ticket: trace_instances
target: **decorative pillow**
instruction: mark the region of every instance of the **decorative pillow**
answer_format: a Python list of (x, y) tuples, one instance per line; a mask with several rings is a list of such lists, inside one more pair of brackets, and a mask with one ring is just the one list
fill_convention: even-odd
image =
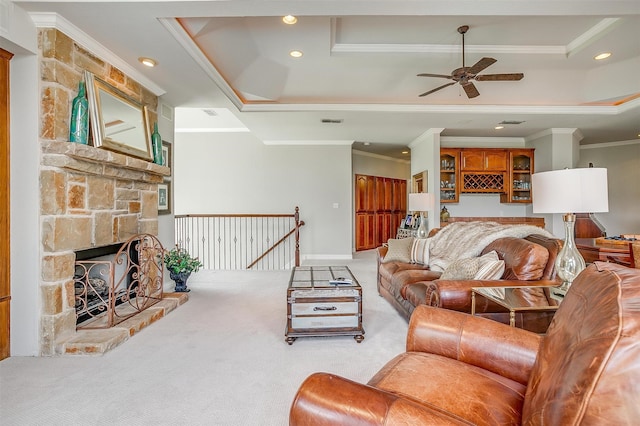
[(458, 259), (450, 263), (442, 273), (439, 279), (442, 280), (468, 280), (473, 279), (479, 268), (479, 258), (470, 258)]
[[(492, 251), (480, 257), (459, 259), (449, 264), (442, 274), (439, 279), (443, 280), (467, 280), (478, 279), (476, 276), (481, 268), (488, 263), (499, 261), (499, 257), (495, 251)], [(503, 268), (502, 274), (504, 271), (504, 262), (502, 262)]]
[(395, 261), (409, 263), (411, 262), (411, 251), (413, 243), (414, 237), (408, 237), (410, 238), (396, 239), (388, 239), (388, 249), (386, 254), (383, 260), (383, 264), (384, 263)]
[(504, 260), (490, 260), (481, 265), (473, 278), (475, 280), (497, 280), (501, 278), (504, 273), (505, 269), (505, 264)]
[(429, 256), (430, 238), (416, 238), (413, 242), (411, 250), (411, 262), (421, 264), (426, 266), (429, 262)]

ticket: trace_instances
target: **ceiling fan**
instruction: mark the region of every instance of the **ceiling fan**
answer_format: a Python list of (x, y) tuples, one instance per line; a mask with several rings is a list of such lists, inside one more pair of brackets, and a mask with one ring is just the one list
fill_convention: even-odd
[(416, 75), (422, 77), (433, 77), (450, 79), (454, 81), (435, 88), (419, 95), (421, 97), (428, 95), (459, 82), (469, 99), (479, 96), (479, 92), (471, 80), (482, 81), (515, 81), (520, 80), (524, 77), (524, 73), (494, 74), (489, 74), (479, 75), (477, 74), (497, 61), (496, 59), (487, 57), (481, 59), (471, 67), (465, 67), (465, 50), (464, 37), (470, 26), (465, 25), (458, 28), (457, 30), (462, 36), (462, 67), (452, 71), (450, 75), (423, 73)]

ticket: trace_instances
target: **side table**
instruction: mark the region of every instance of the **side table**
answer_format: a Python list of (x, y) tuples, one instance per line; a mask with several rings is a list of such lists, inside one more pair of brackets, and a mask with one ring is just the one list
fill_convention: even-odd
[[(526, 305), (522, 303), (522, 298), (516, 296), (517, 291), (532, 288), (526, 286), (518, 286), (514, 287), (473, 287), (471, 290), (472, 303), (471, 308), (471, 314), (475, 316), (476, 302), (476, 298), (478, 295), (487, 299), (509, 310), (509, 316), (510, 326), (515, 327), (515, 316), (517, 312), (541, 312), (556, 311), (559, 305), (535, 306)], [(557, 288), (552, 286), (535, 286), (534, 288), (547, 289), (551, 290)]]

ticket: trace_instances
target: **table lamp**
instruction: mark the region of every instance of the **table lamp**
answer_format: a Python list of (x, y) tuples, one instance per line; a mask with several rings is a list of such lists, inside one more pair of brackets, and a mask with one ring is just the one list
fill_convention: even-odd
[(585, 213), (608, 212), (607, 168), (579, 168), (577, 169), (565, 169), (536, 173), (532, 175), (533, 213), (563, 213), (565, 236), (564, 244), (556, 259), (555, 265), (558, 277), (563, 281), (561, 289), (566, 292), (574, 279), (585, 267), (585, 262), (575, 245), (574, 237), (575, 213)]
[(409, 210), (415, 212), (420, 212), (420, 224), (417, 233), (417, 238), (427, 238), (428, 234), (427, 218), (424, 212), (431, 210), (434, 206), (434, 194), (430, 193), (409, 193)]

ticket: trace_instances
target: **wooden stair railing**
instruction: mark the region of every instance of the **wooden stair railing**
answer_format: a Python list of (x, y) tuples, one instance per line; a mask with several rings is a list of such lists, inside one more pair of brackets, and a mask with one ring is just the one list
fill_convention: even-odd
[(193, 256), (198, 257), (206, 269), (289, 269), (300, 264), (299, 230), (305, 223), (299, 219), (299, 208), (296, 206), (294, 214), (198, 214), (176, 215), (175, 238), (177, 245), (185, 249)]

